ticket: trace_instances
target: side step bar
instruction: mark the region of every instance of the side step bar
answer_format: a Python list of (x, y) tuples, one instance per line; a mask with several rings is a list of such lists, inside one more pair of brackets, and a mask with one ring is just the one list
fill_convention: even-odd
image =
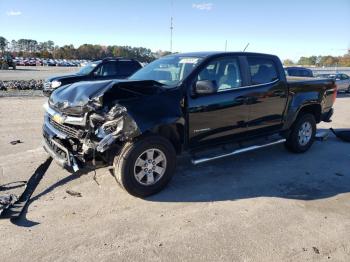
[(279, 144), (286, 142), (286, 139), (281, 139), (276, 141), (261, 145), (256, 145), (248, 147), (235, 150), (233, 152), (227, 153), (224, 154), (211, 157), (195, 159), (192, 159), (192, 164), (196, 165), (214, 160), (226, 157), (240, 154), (251, 151)]

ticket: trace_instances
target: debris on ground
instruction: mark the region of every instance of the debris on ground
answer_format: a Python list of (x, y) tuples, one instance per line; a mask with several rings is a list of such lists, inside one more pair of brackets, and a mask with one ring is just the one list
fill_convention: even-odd
[(68, 194), (75, 197), (82, 197), (82, 194), (79, 192), (68, 189), (66, 191), (67, 195)]
[(97, 177), (97, 173), (95, 169), (94, 172), (94, 174), (93, 179), (96, 183), (99, 187), (100, 186), (100, 182), (99, 184)]
[(335, 130), (332, 128), (330, 128), (330, 129), (336, 137), (337, 137), (342, 140), (346, 142), (350, 142), (350, 130)]
[(18, 200), (17, 196), (13, 194), (8, 194), (10, 195), (6, 195), (0, 196), (0, 214), (1, 216), (2, 212), (11, 206)]
[(10, 142), (11, 145), (16, 145), (17, 144), (24, 143), (20, 140), (15, 140)]
[(7, 218), (16, 219), (20, 218), (24, 211), (25, 211), (29, 204), (30, 199), (36, 188), (39, 183), (48, 169), (52, 161), (52, 157), (48, 157), (35, 171), (34, 173), (29, 179), (27, 183), (26, 188), (20, 197), (13, 203), (12, 203), (5, 208), (1, 214), (0, 214), (2, 218)]
[(312, 247), (314, 252), (317, 254), (320, 254), (320, 252), (318, 248), (316, 247)]
[(16, 182), (11, 182), (6, 184), (0, 185), (0, 191), (7, 191), (13, 189), (14, 189), (25, 186), (27, 183), (27, 181), (14, 181)]
[(327, 140), (329, 136), (329, 132), (327, 131), (318, 131), (315, 136), (315, 138), (317, 141), (321, 141), (322, 142)]

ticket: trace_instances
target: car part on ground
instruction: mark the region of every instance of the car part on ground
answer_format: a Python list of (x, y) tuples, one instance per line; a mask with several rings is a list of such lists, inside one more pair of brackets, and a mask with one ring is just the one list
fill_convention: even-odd
[(342, 140), (346, 142), (350, 142), (350, 130), (335, 130), (332, 128), (330, 128), (330, 129), (336, 137), (337, 137)]
[(16, 219), (20, 218), (23, 213), (28, 206), (30, 199), (36, 188), (45, 174), (49, 167), (52, 161), (52, 157), (48, 157), (35, 171), (28, 181), (25, 189), (21, 196), (17, 200), (17, 197), (9, 197), (11, 198), (6, 197), (7, 201), (6, 209), (4, 209), (0, 215), (0, 218), (5, 218)]

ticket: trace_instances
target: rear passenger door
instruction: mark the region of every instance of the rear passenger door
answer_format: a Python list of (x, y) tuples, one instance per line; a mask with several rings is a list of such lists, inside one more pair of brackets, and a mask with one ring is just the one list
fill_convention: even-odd
[(249, 106), (250, 115), (248, 123), (248, 130), (251, 131), (263, 129), (269, 130), (278, 129), (281, 125), (283, 116), (287, 101), (288, 88), (284, 79), (280, 79), (281, 72), (278, 71), (278, 67), (274, 59), (266, 56), (247, 56), (247, 60), (250, 76), (249, 95), (247, 99)]

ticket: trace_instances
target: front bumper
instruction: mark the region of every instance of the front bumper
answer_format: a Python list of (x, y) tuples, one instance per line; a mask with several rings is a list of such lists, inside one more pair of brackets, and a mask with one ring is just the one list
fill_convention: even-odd
[(56, 129), (45, 119), (43, 130), (43, 147), (48, 154), (54, 159), (57, 164), (71, 172), (77, 172), (80, 168), (77, 160), (71, 152), (61, 143), (60, 143), (58, 138), (65, 139), (67, 136)]

